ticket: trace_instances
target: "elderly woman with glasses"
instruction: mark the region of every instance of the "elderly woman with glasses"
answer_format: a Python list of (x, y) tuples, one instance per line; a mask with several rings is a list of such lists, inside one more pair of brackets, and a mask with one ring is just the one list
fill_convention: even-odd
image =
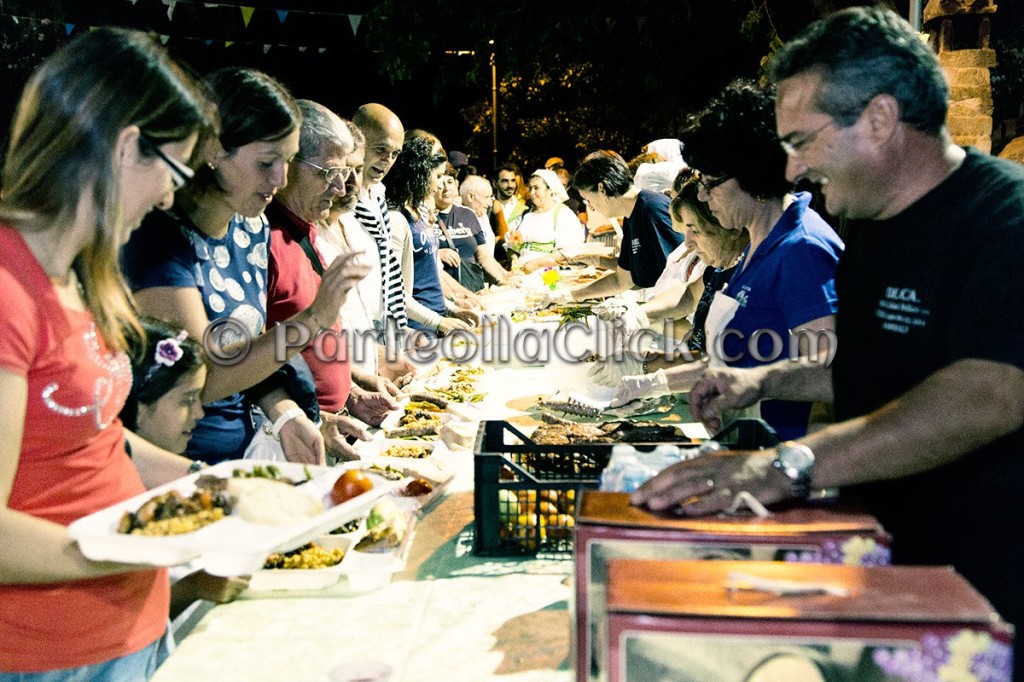
[[(712, 299), (705, 321), (706, 345), (713, 365), (750, 367), (809, 352), (809, 340), (824, 341), (834, 329), (837, 304), (834, 273), (844, 245), (836, 233), (809, 205), (811, 196), (806, 193), (792, 194), (785, 176), (787, 154), (775, 133), (774, 90), (739, 81), (729, 85), (706, 106), (683, 136), (689, 162), (700, 171), (698, 196), (724, 228), (747, 231), (750, 240), (730, 280)], [(811, 405), (806, 402), (767, 400), (760, 403), (760, 416), (773, 426), (782, 440), (795, 438), (806, 433)], [(644, 385), (644, 394), (667, 393), (669, 381), (661, 369), (653, 376), (636, 378), (634, 383)], [(634, 393), (623, 386), (622, 398)]]
[[(275, 333), (266, 332), (269, 228), (264, 211), (286, 180), (289, 164), (297, 160), (301, 115), (296, 102), (283, 86), (265, 74), (250, 69), (231, 67), (210, 73), (206, 81), (217, 102), (221, 123), (220, 135), (200, 142), (204, 162), (191, 183), (178, 193), (176, 210), (151, 214), (123, 250), (122, 262), (140, 310), (149, 316), (179, 322), (192, 338), (203, 339), (212, 358), (202, 396), (205, 414), (193, 430), (185, 454), (209, 463), (242, 458), (255, 435), (249, 402), (259, 405), (280, 440), (286, 459), (316, 463), (324, 459), (323, 439), (308, 413), (281, 389), (247, 392), (279, 369), (286, 362), (276, 349)], [(316, 301), (286, 322), (307, 328), (310, 340), (334, 323), (345, 294), (366, 271), (343, 255), (324, 274)], [(306, 159), (305, 163), (326, 182), (342, 183), (350, 168), (323, 168)], [(288, 346), (289, 355), (297, 354), (301, 347)]]
[(585, 242), (585, 229), (574, 212), (563, 204), (568, 198), (568, 193), (555, 172), (547, 169), (538, 169), (528, 179), (529, 194), (533, 207), (510, 226), (505, 238), (506, 246), (517, 254), (514, 267), (528, 272), (555, 264), (554, 253), (556, 249), (580, 245)]
[[(749, 240), (745, 229), (725, 229), (700, 199), (700, 173), (689, 168), (668, 208), (674, 229), (685, 236), (685, 243), (669, 255), (665, 270), (653, 288), (657, 295), (638, 305), (625, 296), (609, 299), (597, 313), (604, 318), (621, 317), (625, 328), (645, 326), (671, 339), (665, 341), (665, 351), (670, 341), (678, 349), (688, 349), (689, 353), (671, 354), (648, 351), (627, 355), (611, 365), (594, 370), (589, 374), (597, 383), (623, 389), (617, 397), (623, 402), (647, 395), (647, 383), (657, 380), (653, 373), (645, 378), (622, 380), (626, 376), (665, 368), (670, 385), (674, 391), (686, 391), (703, 375), (703, 364), (691, 362), (706, 353), (706, 319), (711, 300), (731, 277)], [(609, 316), (606, 311), (618, 306), (618, 310)]]
[[(834, 331), (837, 305), (835, 270), (844, 245), (836, 233), (809, 205), (811, 197), (806, 193), (792, 194), (785, 176), (787, 156), (775, 133), (774, 88), (761, 88), (750, 83), (736, 81), (714, 98), (683, 137), (691, 164), (701, 170), (700, 197), (725, 228), (747, 230), (750, 241), (730, 281), (711, 303), (706, 323), (707, 339), (713, 363), (722, 362), (734, 367), (750, 367), (782, 358), (775, 341), (781, 341), (782, 353), (789, 353), (791, 335)], [(785, 401), (763, 401), (759, 413), (786, 440), (806, 433), (810, 404)]]

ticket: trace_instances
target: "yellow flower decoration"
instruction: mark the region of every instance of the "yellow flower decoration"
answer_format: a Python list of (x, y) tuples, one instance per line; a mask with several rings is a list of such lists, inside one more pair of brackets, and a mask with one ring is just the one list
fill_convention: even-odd
[(861, 537), (852, 537), (841, 545), (843, 560), (843, 565), (861, 565), (864, 556), (873, 552), (877, 547), (877, 543), (873, 538)]
[(979, 678), (971, 672), (971, 667), (974, 657), (978, 654), (987, 650), (992, 642), (990, 634), (986, 632), (978, 632), (967, 630), (962, 630), (947, 640), (946, 644), (950, 655), (947, 661), (937, 669), (938, 679), (944, 682), (979, 682)]

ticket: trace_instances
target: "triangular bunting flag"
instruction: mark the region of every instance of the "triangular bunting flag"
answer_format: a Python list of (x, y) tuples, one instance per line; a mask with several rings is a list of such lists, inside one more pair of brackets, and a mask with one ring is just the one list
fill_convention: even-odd
[(164, 45), (166, 45), (169, 39), (169, 35), (160, 34), (159, 37), (160, 42)]
[(638, 33), (642, 30), (644, 25), (646, 21), (646, 17), (637, 17), (637, 27)]
[(287, 10), (278, 10), (276, 11), (279, 23), (284, 23), (288, 15), (289, 11)]
[(240, 9), (242, 14), (244, 26), (247, 28), (251, 20), (254, 9), (253, 7), (241, 6)]
[(67, 23), (65, 24), (66, 34), (69, 35), (73, 32), (75, 25), (76, 24), (71, 23)]
[(169, 21), (173, 21), (173, 14), (178, 0), (162, 0), (163, 4), (168, 7), (167, 14)]
[(224, 45), (226, 49), (232, 46), (234, 41), (225, 41)]
[(319, 54), (323, 54), (325, 53), (327, 48), (323, 47), (317, 49)]
[(136, 4), (137, 0), (129, 0), (133, 6)]
[(20, 24), (20, 21), (18, 17), (16, 16), (12, 16), (12, 19), (15, 24)]
[(300, 46), (299, 48), (298, 46), (298, 51), (301, 53), (305, 53), (307, 50), (307, 46)]
[(263, 50), (264, 54), (267, 54), (269, 51), (271, 47), (271, 45), (269, 44), (264, 44), (263, 46)]
[(348, 16), (353, 33), (353, 35), (356, 35), (360, 24), (363, 17), (363, 15), (350, 14)]
[(212, 39), (205, 39), (205, 45), (208, 46), (212, 45), (213, 41)]

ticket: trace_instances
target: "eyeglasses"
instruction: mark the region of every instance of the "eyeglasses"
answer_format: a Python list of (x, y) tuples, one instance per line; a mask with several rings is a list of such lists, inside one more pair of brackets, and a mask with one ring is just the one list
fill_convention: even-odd
[(791, 140), (789, 136), (779, 141), (782, 148), (788, 156), (793, 157), (797, 156), (804, 147), (809, 144), (826, 128), (834, 122), (830, 120), (817, 129), (796, 140)]
[(325, 182), (329, 185), (334, 184), (335, 181), (339, 179), (343, 182), (347, 181), (351, 175), (353, 170), (351, 166), (324, 168), (304, 159), (296, 159), (296, 160), (317, 170)]
[(734, 177), (728, 174), (717, 177), (718, 178), (709, 179), (705, 176), (698, 173), (695, 176), (697, 184), (705, 193), (710, 194), (711, 190), (721, 185)]
[(148, 152), (158, 157), (169, 169), (171, 173), (172, 187), (174, 191), (182, 188), (189, 180), (193, 179), (195, 172), (187, 166), (167, 155), (162, 151), (156, 143), (150, 140), (144, 135), (139, 136), (140, 145)]

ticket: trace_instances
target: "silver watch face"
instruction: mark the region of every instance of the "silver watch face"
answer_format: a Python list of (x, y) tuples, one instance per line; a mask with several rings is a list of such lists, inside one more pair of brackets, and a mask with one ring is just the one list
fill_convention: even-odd
[(784, 467), (802, 471), (813, 465), (814, 459), (812, 455), (801, 448), (786, 447), (780, 450), (778, 457), (780, 464)]

